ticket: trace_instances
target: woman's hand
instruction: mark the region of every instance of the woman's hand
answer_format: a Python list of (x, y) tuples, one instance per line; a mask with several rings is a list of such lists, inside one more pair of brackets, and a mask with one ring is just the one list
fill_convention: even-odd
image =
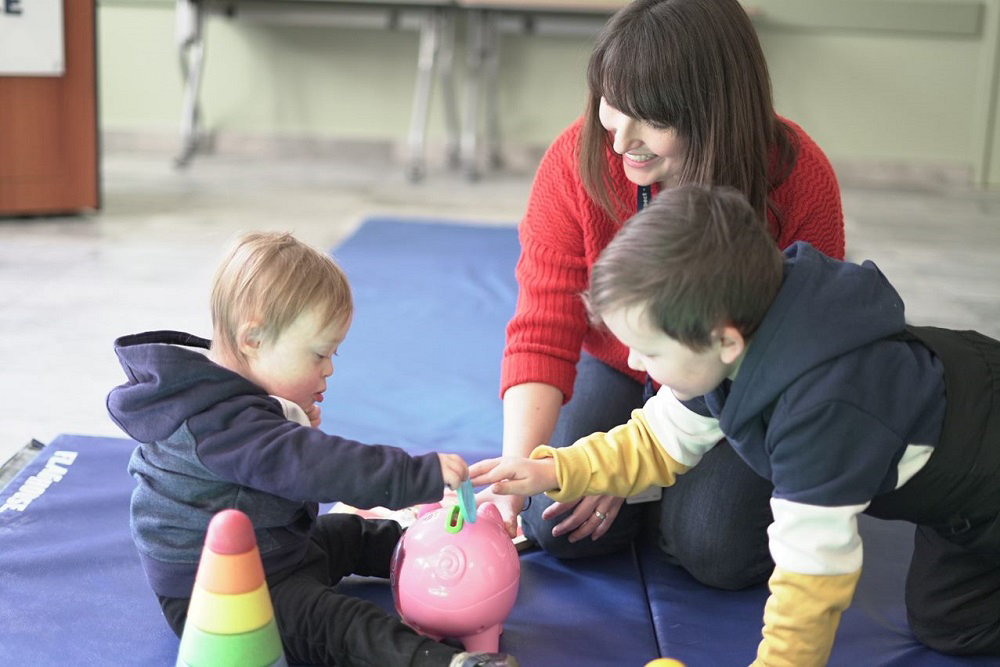
[(574, 543), (588, 537), (596, 541), (605, 535), (610, 528), (620, 511), (624, 498), (613, 496), (602, 495), (598, 496), (586, 496), (575, 501), (554, 503), (542, 512), (541, 519), (550, 520), (572, 510), (569, 516), (554, 527), (552, 531), (553, 536), (567, 535), (568, 542)]

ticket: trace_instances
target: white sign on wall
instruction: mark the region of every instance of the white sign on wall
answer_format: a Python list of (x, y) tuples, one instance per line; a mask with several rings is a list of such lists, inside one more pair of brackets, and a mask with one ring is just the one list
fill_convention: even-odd
[(65, 69), (63, 11), (63, 0), (0, 0), (0, 76), (62, 76)]

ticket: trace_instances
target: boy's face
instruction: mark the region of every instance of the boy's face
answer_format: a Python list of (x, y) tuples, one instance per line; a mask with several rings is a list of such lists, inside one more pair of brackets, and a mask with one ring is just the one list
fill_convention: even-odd
[(678, 400), (686, 400), (709, 393), (736, 370), (744, 348), (742, 337), (737, 332), (738, 341), (732, 339), (734, 332), (729, 326), (713, 335), (712, 346), (701, 352), (696, 352), (651, 324), (645, 312), (645, 307), (640, 305), (614, 309), (604, 315), (604, 324), (629, 349), (628, 366), (634, 370), (647, 372), (655, 381), (670, 388)]
[(332, 359), (346, 335), (350, 322), (335, 321), (327, 325), (322, 324), (326, 320), (327, 312), (321, 308), (315, 307), (302, 313), (283, 331), (273, 340), (252, 344), (245, 350), (249, 379), (261, 386), (270, 394), (290, 400), (306, 410), (314, 404), (322, 401), (327, 379), (334, 371)]

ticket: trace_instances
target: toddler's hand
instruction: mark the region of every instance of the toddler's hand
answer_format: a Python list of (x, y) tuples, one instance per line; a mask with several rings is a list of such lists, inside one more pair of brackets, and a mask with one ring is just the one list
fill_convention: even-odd
[(304, 411), (309, 420), (312, 427), (317, 428), (321, 421), (320, 409), (317, 403), (313, 403)]
[(465, 461), (459, 455), (438, 453), (439, 460), (441, 465), (442, 476), (446, 485), (453, 490), (457, 490), (459, 486), (464, 480), (468, 478), (468, 467)]

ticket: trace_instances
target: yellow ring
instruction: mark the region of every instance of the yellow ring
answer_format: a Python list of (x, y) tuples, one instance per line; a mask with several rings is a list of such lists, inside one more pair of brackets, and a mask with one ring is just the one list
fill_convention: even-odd
[(196, 582), (189, 606), (187, 622), (192, 623), (201, 630), (209, 633), (226, 635), (247, 633), (260, 628), (268, 623), (273, 617), (273, 610), (266, 582), (252, 592), (240, 594), (219, 594), (208, 591)]

